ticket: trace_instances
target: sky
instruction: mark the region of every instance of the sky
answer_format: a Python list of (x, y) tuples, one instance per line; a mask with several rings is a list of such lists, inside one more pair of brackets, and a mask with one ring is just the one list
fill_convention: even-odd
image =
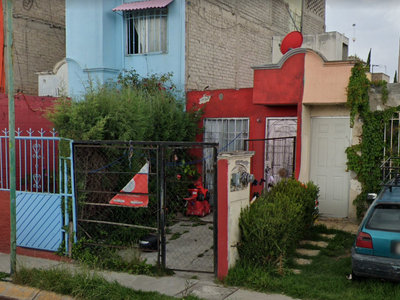
[[(349, 56), (355, 54), (366, 62), (369, 52), (371, 48), (371, 65), (377, 65), (373, 67), (373, 73), (385, 73), (390, 76), (390, 82), (393, 82), (394, 75), (398, 68), (400, 28), (400, 0), (326, 0), (326, 31), (336, 31), (343, 34), (349, 38)], [(397, 78), (399, 82), (399, 74)]]

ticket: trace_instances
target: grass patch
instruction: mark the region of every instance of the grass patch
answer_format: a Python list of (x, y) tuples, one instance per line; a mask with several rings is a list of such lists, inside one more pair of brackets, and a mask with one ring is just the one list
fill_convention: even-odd
[(0, 272), (0, 280), (3, 280), (1, 279), (6, 278), (10, 276), (10, 275), (6, 273)]
[(182, 233), (178, 232), (177, 232), (173, 233), (173, 235), (168, 239), (171, 240), (175, 240), (181, 237)]
[(204, 226), (208, 224), (206, 223), (193, 223), (192, 226), (193, 227)]
[(164, 276), (174, 274), (171, 270), (161, 268), (153, 265), (147, 264), (147, 261), (141, 257), (141, 252), (135, 248), (126, 249), (122, 250), (114, 248), (109, 248), (96, 245), (91, 245), (85, 244), (81, 241), (80, 241), (73, 246), (73, 258), (79, 263), (90, 268), (106, 270), (120, 271), (132, 274), (139, 274), (153, 276)]
[[(96, 273), (92, 274), (88, 272), (72, 273), (71, 271), (64, 269), (43, 270), (35, 269), (20, 268), (13, 276), (13, 283), (24, 285), (64, 295), (69, 295), (76, 298), (90, 300), (107, 300), (111, 299), (116, 300), (122, 299), (137, 300), (172, 300), (177, 298), (163, 295), (156, 292), (146, 292), (133, 290), (122, 286), (116, 282), (110, 283)], [(200, 298), (193, 296), (188, 296), (184, 299), (191, 300), (199, 300)]]
[[(272, 293), (283, 293), (294, 298), (303, 299), (317, 299), (326, 300), (347, 299), (358, 300), (393, 299), (398, 299), (400, 292), (400, 285), (396, 283), (386, 282), (376, 279), (366, 279), (359, 281), (348, 280), (347, 277), (351, 272), (351, 261), (350, 250), (355, 238), (355, 235), (337, 230), (329, 230), (318, 225), (312, 228), (311, 231), (316, 230), (319, 234), (323, 233), (328, 234), (337, 234), (334, 238), (329, 240), (329, 244), (324, 250), (323, 248), (318, 256), (311, 258), (313, 264), (301, 266), (295, 264), (292, 258), (286, 258), (284, 266), (284, 275), (282, 276), (277, 273), (276, 269), (267, 266), (263, 267), (256, 265), (246, 264), (241, 261), (230, 271), (225, 281), (227, 285), (238, 286), (263, 292)], [(292, 268), (301, 269), (301, 275), (296, 275), (291, 272)], [(310, 236), (306, 239), (314, 240), (309, 237), (316, 233), (310, 232)], [(320, 240), (318, 236), (315, 240)]]

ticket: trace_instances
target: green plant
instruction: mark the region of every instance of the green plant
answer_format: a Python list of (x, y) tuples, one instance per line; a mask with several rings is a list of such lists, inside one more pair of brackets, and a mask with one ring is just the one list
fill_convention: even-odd
[[(13, 276), (13, 282), (17, 284), (29, 286), (39, 289), (53, 292), (64, 295), (69, 295), (77, 299), (98, 300), (123, 300), (127, 299), (138, 300), (172, 300), (177, 298), (170, 296), (162, 295), (156, 292), (144, 292), (140, 290), (134, 290), (124, 286), (115, 281), (110, 283), (96, 272), (82, 271), (71, 271), (67, 269), (52, 269), (48, 270), (34, 269), (30, 269), (21, 267)], [(188, 294), (185, 298), (187, 300), (199, 300), (200, 298)]]
[[(400, 107), (388, 108), (382, 111), (370, 111), (369, 104), (369, 90), (371, 83), (367, 78), (365, 73), (365, 69), (362, 63), (358, 62), (352, 69), (352, 74), (349, 80), (349, 84), (347, 88), (347, 106), (350, 108), (351, 128), (354, 124), (354, 119), (357, 114), (363, 120), (362, 131), (359, 144), (353, 145), (346, 149), (348, 169), (354, 171), (357, 175), (356, 179), (362, 184), (362, 192), (358, 195), (354, 201), (357, 209), (357, 216), (361, 217), (368, 206), (366, 200), (367, 193), (378, 193), (380, 190), (380, 183), (382, 174), (379, 167), (384, 159), (383, 154), (383, 149), (387, 146), (387, 156), (391, 155), (391, 148), (384, 144), (384, 133), (385, 125)], [(388, 96), (387, 84), (386, 81), (377, 81), (372, 84), (381, 87), (382, 101), (386, 103)]]
[(239, 255), (241, 260), (262, 265), (274, 265), (277, 260), (283, 261), (285, 255), (289, 255), (293, 253), (299, 240), (302, 238), (306, 230), (314, 223), (315, 219), (314, 209), (315, 207), (315, 201), (318, 196), (318, 187), (311, 182), (304, 185), (294, 179), (289, 179), (286, 181), (282, 180), (268, 193), (259, 197), (255, 203), (242, 210), (239, 221), (239, 226), (241, 233), (241, 240), (238, 246)]
[(267, 293), (275, 293), (284, 294), (296, 299), (313, 299), (326, 300), (341, 299), (364, 300), (387, 299), (393, 300), (397, 299), (400, 288), (398, 284), (391, 282), (385, 282), (378, 279), (367, 279), (356, 282), (347, 278), (351, 271), (351, 246), (354, 242), (355, 236), (349, 233), (332, 229), (327, 229), (325, 226), (318, 225), (310, 227), (308, 237), (315, 237), (317, 241), (321, 239), (321, 233), (328, 234), (336, 234), (335, 238), (329, 240), (329, 244), (326, 250), (321, 250), (320, 254), (312, 259), (312, 264), (301, 266), (297, 265), (296, 268), (302, 270), (300, 275), (293, 274), (290, 269), (293, 267), (290, 257), (286, 257), (283, 268), (284, 276), (279, 275), (273, 267), (250, 262), (240, 261), (229, 271), (228, 275), (225, 279), (224, 283), (230, 286), (241, 287)]
[(199, 131), (198, 126), (202, 111), (195, 108), (189, 111), (185, 111), (185, 100), (177, 98), (174, 86), (167, 87), (163, 86), (171, 79), (172, 74), (160, 75), (152, 75), (148, 78), (140, 78), (133, 70), (119, 75), (119, 82), (110, 82), (106, 85), (98, 86), (89, 86), (81, 99), (60, 98), (53, 107), (46, 111), (46, 116), (54, 125), (56, 129), (62, 137), (78, 140), (122, 140), (127, 141), (131, 140), (138, 141), (194, 141), (196, 135)]

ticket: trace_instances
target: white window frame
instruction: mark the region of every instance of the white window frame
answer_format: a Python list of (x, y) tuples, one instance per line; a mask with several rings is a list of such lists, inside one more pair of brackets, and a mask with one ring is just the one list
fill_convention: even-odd
[(124, 16), (126, 28), (126, 54), (131, 55), (153, 53), (167, 53), (167, 48), (168, 40), (167, 33), (168, 7), (163, 8), (138, 10), (128, 11), (124, 13)]
[(215, 142), (219, 143), (219, 152), (241, 151), (245, 150), (245, 145), (244, 141), (249, 139), (249, 132), (250, 122), (249, 118), (205, 118), (204, 121), (204, 142)]

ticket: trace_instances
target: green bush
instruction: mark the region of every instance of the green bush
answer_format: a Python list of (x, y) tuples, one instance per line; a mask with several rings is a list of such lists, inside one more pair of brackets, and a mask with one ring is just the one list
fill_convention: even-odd
[(315, 201), (318, 196), (318, 188), (314, 183), (310, 182), (305, 185), (293, 179), (286, 180), (282, 180), (268, 193), (263, 195), (253, 204), (242, 210), (239, 222), (241, 234), (241, 241), (238, 247), (240, 258), (245, 261), (257, 263), (263, 265), (274, 263), (279, 259), (294, 252), (299, 241), (304, 235), (308, 227), (313, 224), (318, 214), (317, 210), (315, 210)]

